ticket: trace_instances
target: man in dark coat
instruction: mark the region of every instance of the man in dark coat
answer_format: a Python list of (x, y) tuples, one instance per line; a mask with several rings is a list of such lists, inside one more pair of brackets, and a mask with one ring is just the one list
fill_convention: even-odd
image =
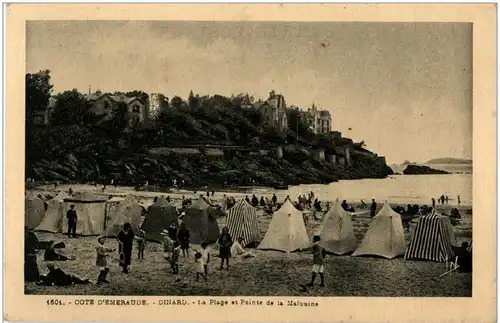
[(377, 206), (377, 202), (376, 204), (375, 199), (372, 199), (372, 202), (370, 212), (371, 217), (374, 217), (376, 214)]
[(178, 232), (177, 240), (179, 243), (184, 257), (189, 257), (189, 250), (190, 236), (190, 232), (185, 223), (182, 223)]
[(128, 273), (128, 267), (131, 263), (132, 251), (134, 239), (134, 233), (130, 224), (131, 223), (125, 223), (122, 231), (118, 234), (119, 246), (119, 250), (120, 264), (123, 268), (123, 273)]
[(68, 237), (72, 237), (70, 236), (76, 237), (76, 233), (77, 219), (78, 219), (76, 210), (74, 209), (75, 205), (73, 204), (70, 205), (70, 210), (67, 211), (67, 215), (66, 215), (68, 222)]

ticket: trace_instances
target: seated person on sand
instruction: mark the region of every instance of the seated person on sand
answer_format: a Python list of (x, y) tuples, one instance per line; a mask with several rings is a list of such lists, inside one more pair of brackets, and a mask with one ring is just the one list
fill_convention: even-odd
[(52, 286), (52, 285), (59, 286), (68, 286), (74, 284), (90, 284), (90, 281), (87, 279), (83, 280), (75, 276), (67, 274), (61, 269), (55, 267), (55, 265), (50, 263), (46, 265), (50, 272), (46, 275), (40, 275), (40, 282), (36, 283), (39, 285)]
[(348, 212), (353, 212), (355, 211), (353, 207), (347, 204), (346, 200), (343, 200), (342, 204), (341, 205), (344, 210)]
[(61, 243), (56, 243), (53, 241), (51, 241), (44, 254), (44, 261), (60, 261), (75, 260), (75, 258), (73, 257), (68, 257), (64, 255), (58, 253), (55, 249), (61, 246), (65, 246)]
[(256, 257), (254, 254), (248, 251), (245, 251), (241, 245), (242, 244), (244, 239), (241, 237), (240, 237), (232, 244), (231, 249), (231, 255), (234, 257), (248, 258), (253, 257), (253, 258)]

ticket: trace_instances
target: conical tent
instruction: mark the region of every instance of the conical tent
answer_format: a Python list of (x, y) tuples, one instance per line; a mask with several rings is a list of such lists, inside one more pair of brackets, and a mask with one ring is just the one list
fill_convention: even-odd
[(414, 234), (405, 255), (405, 259), (411, 259), (430, 260), (440, 262), (447, 261), (454, 258), (454, 253), (453, 246), (456, 242), (455, 237), (451, 223), (448, 217), (438, 214), (433, 210), (431, 214), (420, 217), (415, 229)]
[(185, 209), (185, 215), (183, 220), (190, 232), (190, 242), (194, 244), (200, 244), (204, 242), (209, 244), (217, 241), (220, 234), (220, 230), (217, 221), (217, 214), (214, 208), (206, 203), (204, 199), (200, 198), (197, 201)]
[(61, 191), (57, 196), (47, 202), (47, 209), (44, 217), (41, 223), (36, 227), (35, 231), (44, 231), (49, 232), (58, 233), (62, 231), (62, 222), (65, 217), (65, 210), (64, 199), (69, 197), (65, 192)]
[(30, 198), (26, 197), (25, 200), (25, 225), (30, 229), (34, 229), (40, 224), (43, 219), (45, 212), (45, 205), (44, 201), (37, 197)]
[(105, 205), (106, 199), (88, 192), (84, 192), (75, 195), (74, 197), (64, 198), (64, 219), (62, 222), (62, 232), (66, 233), (68, 229), (68, 223), (65, 219), (67, 212), (70, 208), (71, 204), (75, 205), (75, 209), (78, 219), (77, 221), (76, 234), (85, 236), (100, 235), (104, 233), (105, 221)]
[(131, 224), (133, 232), (137, 232), (139, 230), (141, 222), (141, 217), (143, 208), (135, 199), (133, 196), (130, 195), (120, 202), (109, 216), (109, 220), (106, 225), (106, 236), (112, 237), (113, 236), (117, 236), (119, 232), (123, 229), (123, 225), (127, 222)]
[(258, 226), (258, 222), (257, 218), (256, 209), (252, 206), (246, 202), (246, 200), (242, 199), (234, 206), (229, 210), (226, 224), (233, 239), (236, 239), (242, 236), (244, 247), (253, 243), (258, 243), (260, 240), (260, 232)]
[(352, 255), (353, 256), (361, 256), (365, 255), (378, 256), (390, 259), (404, 255), (406, 248), (406, 244), (402, 222), (400, 214), (392, 210), (388, 203), (387, 202), (373, 219), (361, 243)]
[(286, 200), (279, 210), (274, 213), (273, 218), (263, 239), (258, 248), (264, 250), (276, 250), (286, 252), (292, 252), (301, 249), (307, 248), (311, 246), (307, 233), (302, 213), (293, 206), (289, 200)]
[(320, 244), (326, 251), (338, 255), (344, 255), (353, 252), (356, 248), (357, 244), (352, 223), (351, 215), (343, 209), (339, 201), (337, 201), (331, 209), (324, 215), (321, 226), (318, 233), (321, 239)]
[(147, 214), (143, 221), (142, 228), (146, 233), (146, 239), (151, 241), (158, 242), (163, 242), (163, 237), (161, 234), (161, 232), (169, 227), (173, 223), (178, 227), (178, 217), (176, 208), (165, 199), (162, 195), (157, 201), (148, 207)]

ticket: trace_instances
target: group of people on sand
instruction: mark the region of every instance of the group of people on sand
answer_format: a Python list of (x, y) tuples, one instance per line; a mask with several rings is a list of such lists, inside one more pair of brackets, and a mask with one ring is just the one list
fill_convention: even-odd
[[(444, 194), (437, 198), (439, 199), (437, 200), (438, 204), (443, 205), (448, 204), (449, 200), (449, 198), (448, 196)], [(457, 205), (460, 205), (461, 203), (461, 199), (459, 194), (457, 197)], [(436, 204), (436, 199), (434, 198), (431, 199), (432, 203), (432, 206), (435, 206)]]

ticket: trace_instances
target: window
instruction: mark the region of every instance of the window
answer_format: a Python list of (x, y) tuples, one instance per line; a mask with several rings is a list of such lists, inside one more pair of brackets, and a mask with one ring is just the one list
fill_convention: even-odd
[(133, 106), (133, 113), (139, 113), (140, 111), (140, 107), (138, 105), (134, 105), (136, 106)]

